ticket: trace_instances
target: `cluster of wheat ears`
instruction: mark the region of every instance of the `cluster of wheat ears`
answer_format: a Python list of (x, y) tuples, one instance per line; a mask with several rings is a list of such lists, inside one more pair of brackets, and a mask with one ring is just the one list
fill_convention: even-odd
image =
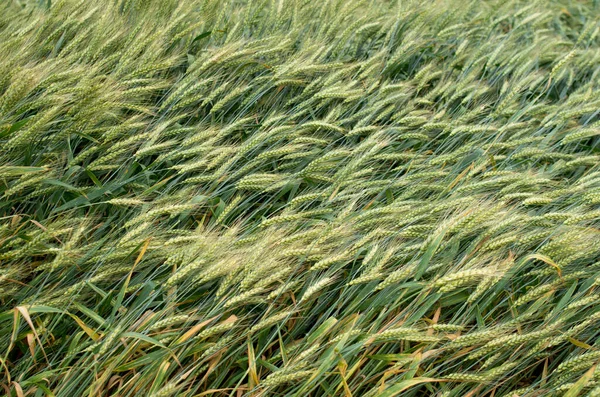
[(385, 396), (600, 396), (600, 217), (600, 5), (598, 1), (460, 0), (410, 1), (370, 0), (0, 0), (0, 394), (19, 397), (170, 396)]

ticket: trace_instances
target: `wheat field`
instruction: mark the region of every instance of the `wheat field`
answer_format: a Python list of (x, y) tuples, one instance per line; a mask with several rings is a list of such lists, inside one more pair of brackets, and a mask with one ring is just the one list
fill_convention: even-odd
[(422, 0), (1, 0), (0, 5), (0, 395), (13, 397), (146, 396), (330, 396), (353, 397), (433, 396), (442, 397), (600, 396), (600, 163), (600, 3), (596, 0)]

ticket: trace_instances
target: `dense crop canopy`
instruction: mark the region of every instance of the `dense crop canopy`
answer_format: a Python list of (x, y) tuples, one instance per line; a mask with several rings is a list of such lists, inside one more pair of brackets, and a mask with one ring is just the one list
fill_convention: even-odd
[(600, 187), (600, 5), (598, 1), (460, 0), (414, 1), (358, 0), (61, 0), (1, 0), (0, 11), (0, 391), (13, 396), (354, 396), (600, 396)]

